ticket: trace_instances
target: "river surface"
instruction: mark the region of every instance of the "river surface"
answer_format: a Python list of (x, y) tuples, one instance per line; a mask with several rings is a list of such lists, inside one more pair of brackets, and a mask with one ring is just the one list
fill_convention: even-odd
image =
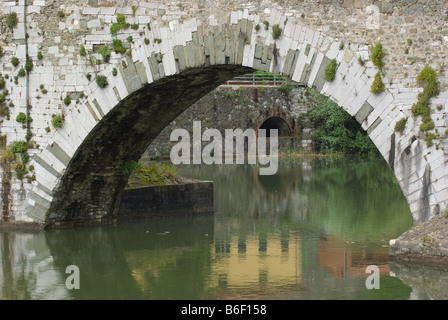
[[(0, 230), (0, 299), (169, 299), (184, 300), (207, 299), (411, 299), (446, 298), (447, 274), (438, 270), (432, 273), (425, 268), (397, 265), (389, 261), (388, 242), (411, 227), (413, 223), (409, 208), (391, 171), (383, 160), (363, 161), (347, 158), (285, 159), (280, 161), (278, 173), (273, 176), (259, 176), (255, 165), (177, 166), (176, 170), (185, 176), (214, 181), (215, 195), (215, 215), (184, 217), (123, 223), (115, 226), (34, 232)], [(374, 283), (366, 269), (370, 265), (377, 266), (379, 289), (368, 289), (365, 282)], [(74, 284), (75, 271), (67, 270), (67, 266), (76, 266), (79, 271), (79, 289), (68, 289), (67, 284)]]

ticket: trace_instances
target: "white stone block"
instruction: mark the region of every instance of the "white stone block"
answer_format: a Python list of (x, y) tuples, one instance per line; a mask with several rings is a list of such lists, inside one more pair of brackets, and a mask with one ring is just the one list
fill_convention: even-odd
[(87, 26), (89, 28), (97, 28), (101, 26), (101, 23), (99, 19), (96, 19), (88, 21)]
[(98, 8), (88, 7), (84, 7), (82, 13), (82, 14), (87, 15), (98, 15), (100, 11), (100, 9)]

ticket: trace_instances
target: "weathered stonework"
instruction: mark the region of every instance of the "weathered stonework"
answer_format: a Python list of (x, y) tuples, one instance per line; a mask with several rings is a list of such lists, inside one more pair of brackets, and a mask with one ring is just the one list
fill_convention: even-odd
[[(185, 111), (163, 129), (161, 133), (151, 143), (148, 148), (142, 156), (144, 160), (158, 157), (169, 158), (171, 149), (177, 142), (170, 142), (170, 136), (173, 129), (180, 128), (191, 130), (194, 121), (201, 121), (202, 131), (212, 128), (224, 133), (226, 129), (252, 129), (256, 131), (269, 119), (280, 119), (288, 130), (283, 134), (279, 131), (279, 152), (297, 151), (301, 150), (308, 151), (312, 149), (311, 140), (312, 128), (306, 128), (298, 122), (299, 117), (308, 111), (313, 107), (313, 102), (305, 88), (296, 86), (287, 94), (275, 87), (262, 86), (264, 87), (242, 86), (234, 87), (222, 85), (202, 98)], [(203, 142), (204, 147), (209, 142)]]
[(152, 186), (128, 189), (124, 191), (117, 214), (117, 221), (130, 221), (179, 216), (187, 216), (214, 213), (214, 205), (213, 182), (207, 181), (199, 181), (180, 185)]
[[(9, 77), (5, 87), (15, 106), (10, 108), (10, 117), (4, 117), (0, 128), (8, 143), (24, 139), (28, 128), (15, 120), (20, 111), (26, 113), (34, 120), (29, 125), (35, 142), (29, 152), (36, 180), (18, 180), (13, 172), (10, 182), (10, 191), (3, 189), (2, 199), (8, 198), (7, 207), (10, 220), (33, 222), (55, 227), (65, 225), (107, 223), (115, 220), (120, 197), (127, 178), (118, 168), (128, 160), (137, 160), (157, 134), (178, 115), (196, 101), (229, 78), (256, 69), (281, 73), (318, 90), (357, 118), (393, 169), (416, 221), (421, 222), (448, 208), (448, 159), (446, 151), (448, 119), (447, 72), (444, 67), (448, 42), (447, 1), (411, 0), (374, 1), (370, 0), (286, 1), (279, 3), (257, 0), (250, 3), (240, 0), (231, 2), (127, 1), (92, 0), (88, 1), (21, 0), (1, 2), (0, 8), (3, 57), (0, 61), (0, 73)], [(431, 100), (431, 117), (435, 124), (433, 132), (438, 135), (433, 146), (428, 147), (420, 130), (421, 119), (412, 117), (411, 108), (422, 89), (417, 85), (416, 77), (427, 64), (437, 71), (441, 93)], [(369, 60), (362, 67), (357, 60), (368, 58), (375, 42), (381, 42), (386, 53), (382, 75), (387, 91), (377, 94), (371, 93), (370, 88), (377, 70)], [(133, 28), (121, 29), (116, 36), (132, 53), (115, 53), (111, 48), (112, 36), (109, 29), (121, 13)], [(335, 81), (327, 82), (324, 77), (325, 66), (333, 59), (338, 63)], [(27, 55), (33, 60), (34, 68), (27, 76), (14, 78), (23, 66)], [(3, 17), (12, 12), (17, 12), (19, 23), (13, 30), (6, 27)], [(102, 57), (98, 50), (103, 44), (110, 45), (111, 56), (107, 63), (97, 63)], [(282, 27), (281, 38), (273, 39), (271, 29), (265, 30), (263, 21)], [(52, 114), (62, 114), (66, 117), (62, 127), (56, 129), (51, 126)], [(393, 132), (395, 123), (404, 117), (409, 117), (403, 134)], [(107, 77), (108, 86), (100, 89), (95, 80), (99, 74)], [(20, 65), (14, 68), (10, 62), (13, 55), (20, 59)], [(62, 101), (68, 93), (75, 98), (68, 106)], [(81, 44), (88, 51), (86, 58), (79, 54)]]

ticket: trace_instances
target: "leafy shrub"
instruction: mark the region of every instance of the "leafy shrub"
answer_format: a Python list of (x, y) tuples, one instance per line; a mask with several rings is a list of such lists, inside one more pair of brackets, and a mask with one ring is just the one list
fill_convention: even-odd
[(71, 104), (71, 99), (70, 95), (67, 95), (64, 99), (64, 104), (67, 106)]
[(26, 57), (25, 70), (28, 72), (26, 73), (30, 73), (33, 68), (33, 63), (32, 59), (28, 56)]
[(328, 98), (309, 88), (306, 92), (310, 95), (314, 103), (314, 107), (306, 113), (302, 120), (308, 127), (314, 128), (313, 135), (313, 139), (317, 153), (318, 152), (329, 154), (334, 153), (353, 154), (365, 156), (379, 156), (379, 152), (365, 131), (356, 120), (352, 117), (342, 108)]
[(385, 54), (384, 54), (381, 43), (377, 43), (373, 49), (372, 50), (372, 61), (377, 68), (381, 70), (382, 69), (384, 65), (383, 64), (382, 58), (383, 58)]
[(63, 116), (59, 114), (57, 115), (53, 114), (52, 116), (52, 120), (51, 121), (54, 128), (58, 128), (62, 127), (64, 121), (64, 117)]
[(105, 88), (108, 84), (108, 82), (106, 76), (102, 75), (98, 75), (100, 76), (97, 76), (96, 81), (97, 85), (101, 88)]
[(12, 65), (15, 67), (17, 67), (19, 64), (19, 59), (16, 57), (12, 57), (11, 60)]
[(16, 13), (14, 11), (6, 16), (6, 26), (11, 29), (16, 27), (18, 23), (18, 18)]
[(277, 39), (280, 38), (280, 37), (282, 33), (282, 28), (280, 28), (278, 24), (276, 24), (272, 26), (272, 33), (273, 39)]
[(385, 90), (381, 75), (379, 72), (375, 75), (375, 76), (374, 80), (371, 86), (371, 90), (369, 90), (373, 93), (377, 93), (382, 92)]
[(117, 39), (113, 39), (112, 43), (114, 52), (117, 53), (122, 53), (122, 54), (126, 52), (126, 49), (123, 44), (121, 40)]
[(99, 52), (102, 56), (105, 62), (108, 62), (110, 59), (111, 54), (108, 50), (107, 46), (106, 45), (102, 45), (99, 50)]
[(20, 111), (16, 118), (16, 121), (23, 124), (27, 122), (27, 117), (25, 113), (21, 112)]

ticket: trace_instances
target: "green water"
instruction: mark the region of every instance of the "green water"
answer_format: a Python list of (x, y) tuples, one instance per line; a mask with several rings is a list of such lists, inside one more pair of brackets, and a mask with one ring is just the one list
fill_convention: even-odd
[[(258, 176), (258, 167), (249, 165), (195, 166), (176, 167), (182, 175), (215, 182), (215, 214), (211, 216), (188, 217), (125, 223), (115, 226), (34, 232), (0, 231), (0, 299), (174, 299), (179, 300), (214, 299), (396, 299), (429, 298), (433, 293), (404, 282), (400, 272), (392, 269), (388, 254), (388, 241), (412, 227), (412, 218), (408, 206), (394, 177), (384, 161), (358, 161), (346, 158), (340, 159), (300, 159), (280, 161), (278, 173), (273, 176)], [(376, 265), (380, 272), (379, 289), (366, 289), (367, 265)], [(70, 274), (65, 271), (70, 264), (79, 267), (79, 289), (67, 289), (66, 282)]]

